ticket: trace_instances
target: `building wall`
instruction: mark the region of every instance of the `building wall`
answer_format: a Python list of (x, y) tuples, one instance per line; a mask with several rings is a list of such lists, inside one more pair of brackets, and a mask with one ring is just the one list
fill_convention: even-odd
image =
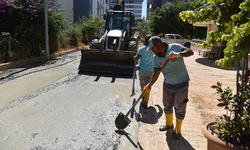
[(59, 12), (61, 13), (66, 17), (69, 19), (66, 21), (70, 22), (73, 22), (74, 18), (73, 5), (73, 1), (71, 0), (58, 0), (54, 1), (54, 3), (59, 5), (61, 7), (59, 8), (65, 9), (69, 9), (63, 12)]
[(88, 15), (92, 13), (91, 10), (91, 4), (92, 0), (74, 0), (73, 4), (74, 8), (73, 13), (74, 11), (74, 22), (77, 22), (79, 17), (86, 16), (90, 16)]
[(210, 28), (209, 26), (210, 30), (210, 31), (214, 31), (218, 30), (217, 26), (214, 24), (210, 24)]
[[(117, 0), (55, 0), (55, 3), (59, 5), (62, 9), (68, 9), (69, 7), (69, 10), (61, 13), (64, 14), (65, 17), (69, 18), (69, 20), (73, 22), (77, 22), (79, 17), (85, 16), (89, 16), (89, 14), (91, 14), (95, 17), (99, 14), (100, 17), (103, 18), (104, 14), (111, 9), (117, 4)], [(134, 12), (135, 14), (135, 19), (141, 19), (142, 11), (142, 4), (143, 0), (124, 0), (125, 2), (125, 10)]]
[(143, 0), (125, 0), (125, 9), (126, 11), (130, 11), (134, 12), (135, 15), (135, 19), (141, 19), (142, 13), (142, 4)]
[[(110, 7), (109, 2), (112, 1), (113, 3), (113, 0), (92, 0), (92, 5), (91, 3), (92, 9), (92, 14), (94, 17), (98, 16), (98, 13), (100, 17), (103, 18), (107, 11), (109, 11)], [(114, 2), (116, 2), (115, 0)]]

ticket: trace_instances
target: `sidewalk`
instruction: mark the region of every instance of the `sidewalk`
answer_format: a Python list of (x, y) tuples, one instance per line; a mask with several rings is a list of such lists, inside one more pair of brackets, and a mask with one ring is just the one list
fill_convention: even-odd
[[(198, 49), (200, 49), (192, 44), (191, 48), (195, 53), (194, 55), (185, 59), (185, 63), (187, 67), (190, 78), (189, 87), (189, 101), (187, 106), (187, 110), (185, 118), (182, 124), (182, 137), (176, 140), (172, 138), (172, 134), (173, 130), (165, 131), (159, 131), (159, 127), (165, 123), (165, 119), (164, 108), (162, 102), (162, 90), (163, 78), (162, 73), (156, 83), (152, 87), (150, 99), (148, 108), (141, 111), (139, 123), (138, 140), (139, 150), (203, 150), (207, 149), (207, 141), (203, 134), (201, 130), (203, 126), (207, 123), (214, 121), (214, 117), (223, 113), (225, 113), (223, 109), (217, 106), (218, 102), (217, 100), (218, 96), (213, 94), (217, 91), (209, 86), (215, 85), (218, 81), (222, 82), (223, 89), (228, 86), (235, 90), (236, 70), (226, 70), (214, 65), (215, 60), (211, 60), (205, 57), (199, 56)], [(174, 125), (175, 123), (175, 116), (174, 118)]]

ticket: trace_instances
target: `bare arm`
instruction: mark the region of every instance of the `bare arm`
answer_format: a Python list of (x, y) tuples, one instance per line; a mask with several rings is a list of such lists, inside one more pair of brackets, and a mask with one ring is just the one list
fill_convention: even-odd
[(142, 56), (138, 54), (134, 56), (134, 60), (138, 61), (141, 57)]
[[(149, 83), (151, 83), (152, 86), (157, 80), (159, 76), (159, 74), (156, 73), (160, 70), (160, 68), (154, 68), (154, 71), (152, 75)], [(156, 76), (157, 76), (156, 79), (153, 81), (153, 79)], [(152, 82), (152, 83), (151, 82)], [(151, 88), (151, 87), (150, 87)]]
[(185, 47), (183, 51), (181, 52), (181, 56), (184, 57), (188, 57), (193, 55), (194, 54), (193, 50), (192, 50), (189, 48)]

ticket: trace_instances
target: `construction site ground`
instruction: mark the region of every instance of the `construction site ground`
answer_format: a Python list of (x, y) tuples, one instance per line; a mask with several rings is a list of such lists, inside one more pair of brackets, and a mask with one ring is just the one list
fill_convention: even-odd
[[(229, 86), (235, 93), (236, 70), (227, 70), (219, 67), (215, 65), (215, 60), (206, 58), (208, 57), (199, 56), (199, 49), (196, 45), (192, 44), (191, 49), (195, 52), (193, 56), (184, 59), (190, 77), (189, 88), (189, 99), (186, 112), (186, 115), (182, 125), (182, 131), (181, 129), (182, 136), (178, 139), (172, 138), (173, 130), (163, 131), (165, 132), (159, 131), (159, 127), (165, 124), (166, 119), (165, 118), (164, 109), (162, 101), (162, 87), (164, 78), (162, 73), (156, 83), (152, 86), (151, 94), (148, 107), (147, 109), (141, 109), (140, 115), (142, 119), (139, 121), (138, 142), (138, 149), (142, 150), (203, 150), (207, 149), (207, 140), (202, 133), (202, 129), (205, 124), (210, 122), (215, 121), (214, 117), (221, 114), (226, 113), (222, 107), (217, 106), (219, 103), (218, 99), (218, 95), (215, 94), (216, 90), (211, 88), (212, 85), (216, 85), (218, 81), (222, 83), (223, 88), (227, 88)], [(174, 125), (175, 123), (175, 115), (174, 117)]]
[[(207, 150), (207, 141), (202, 132), (202, 127), (207, 123), (214, 121), (214, 117), (223, 113), (227, 113), (222, 108), (217, 106), (218, 102), (218, 95), (215, 95), (216, 90), (211, 88), (212, 85), (216, 85), (218, 81), (222, 83), (223, 88), (231, 87), (235, 93), (236, 70), (229, 70), (221, 68), (215, 65), (215, 60), (206, 58), (208, 57), (199, 56), (199, 48), (192, 43), (191, 48), (195, 53), (192, 57), (184, 58), (190, 78), (189, 87), (189, 98), (186, 115), (182, 125), (182, 137), (176, 140), (172, 138), (172, 134), (173, 130), (164, 131), (164, 132), (159, 131), (159, 127), (165, 123), (164, 107), (162, 101), (162, 90), (163, 78), (162, 73), (155, 84), (153, 85), (149, 102), (147, 109), (140, 109), (140, 115), (138, 123), (139, 129), (138, 134), (138, 138), (137, 149), (141, 150)], [(3, 83), (6, 80), (2, 80)], [(174, 124), (175, 122), (175, 116), (174, 118)]]

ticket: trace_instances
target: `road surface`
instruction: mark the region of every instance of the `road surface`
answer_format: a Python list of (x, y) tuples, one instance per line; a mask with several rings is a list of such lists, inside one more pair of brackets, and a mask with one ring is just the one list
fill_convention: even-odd
[(0, 149), (19, 149), (77, 149), (93, 149), (97, 150), (108, 149), (135, 149), (137, 146), (137, 140), (138, 124), (136, 120), (138, 115), (138, 105), (129, 126), (123, 131), (118, 131), (115, 126), (114, 121), (120, 111), (125, 114), (131, 107), (133, 98), (138, 98), (140, 94), (138, 80), (136, 79), (135, 89), (136, 95), (131, 97), (133, 78), (112, 77), (93, 75), (78, 74), (78, 66), (80, 62), (80, 50), (76, 52), (69, 54), (45, 64), (38, 64), (21, 68), (4, 70), (0, 75)]

